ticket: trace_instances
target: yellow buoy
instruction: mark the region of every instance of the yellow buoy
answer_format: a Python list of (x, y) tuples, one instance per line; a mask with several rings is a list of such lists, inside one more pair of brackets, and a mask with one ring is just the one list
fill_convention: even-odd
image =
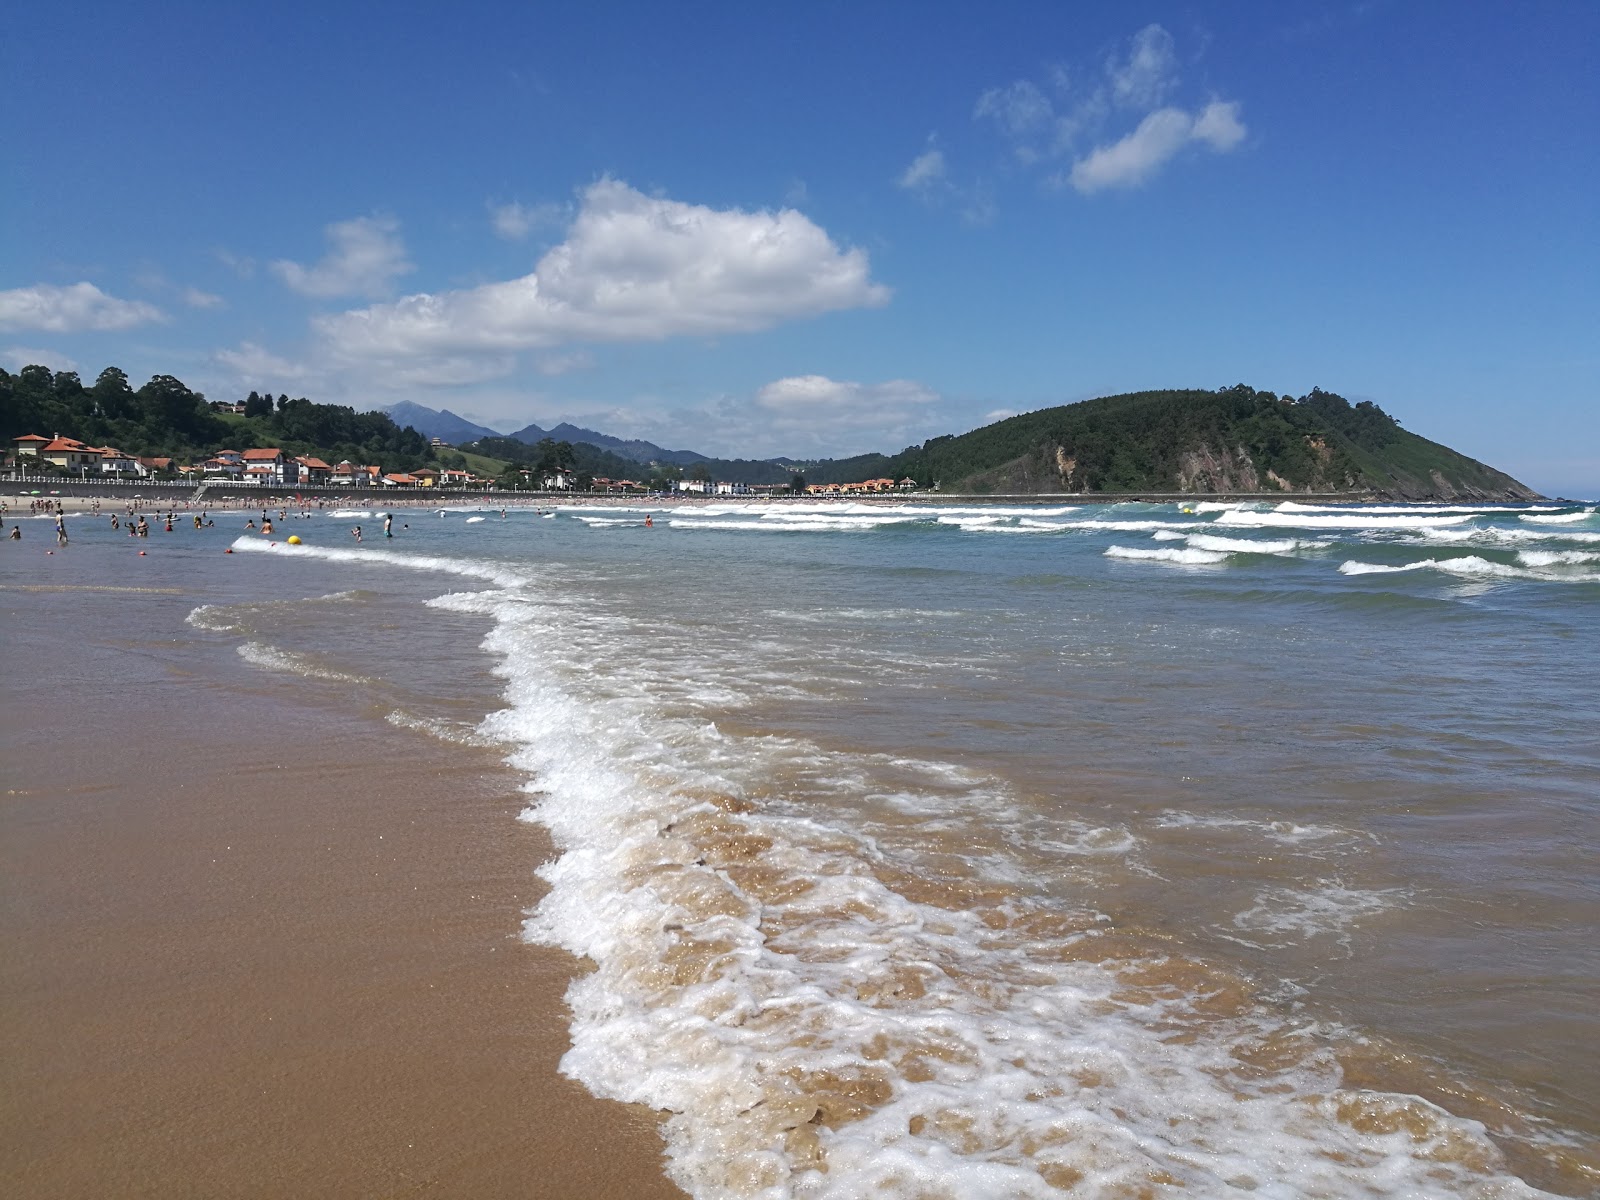
[(302, 544), (301, 539), (296, 535), (291, 535), (287, 540), (289, 545), (298, 545)]

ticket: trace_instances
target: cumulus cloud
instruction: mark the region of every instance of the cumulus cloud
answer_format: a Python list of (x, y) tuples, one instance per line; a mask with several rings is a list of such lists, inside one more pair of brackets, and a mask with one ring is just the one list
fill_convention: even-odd
[(161, 310), (145, 302), (124, 300), (111, 296), (87, 281), (65, 286), (42, 284), (0, 292), (0, 329), (31, 330), (52, 333), (103, 332), (118, 331), (166, 319)]
[(1110, 83), (1112, 97), (1119, 106), (1148, 110), (1161, 104), (1178, 83), (1173, 38), (1159, 24), (1152, 24), (1136, 33), (1126, 58), (1113, 57), (1107, 64), (1106, 72)]
[(553, 204), (527, 205), (516, 202), (497, 204), (491, 202), (489, 206), (491, 225), (498, 237), (513, 241), (525, 240), (535, 229), (559, 224), (564, 213), (560, 205)]
[(391, 295), (396, 278), (415, 269), (399, 236), (399, 222), (393, 218), (374, 216), (333, 223), (324, 229), (329, 251), (321, 261), (310, 267), (288, 260), (279, 260), (271, 263), (271, 269), (291, 290), (316, 298), (359, 296), (376, 299)]
[[(1238, 104), (1215, 99), (1197, 112), (1170, 101), (1181, 84), (1174, 38), (1162, 27), (1153, 23), (1138, 31), (1128, 42), (1085, 71), (1071, 71), (1057, 64), (1048, 73), (1054, 96), (1028, 79), (982, 93), (973, 116), (991, 120), (1023, 165), (1038, 165), (1071, 160), (1071, 168), (1051, 182), (1068, 182), (1083, 194), (1113, 187), (1134, 187), (1147, 181), (1186, 146), (1196, 142), (1220, 153), (1234, 149), (1247, 136)], [(1118, 134), (1137, 115), (1138, 123), (1132, 130)]]
[(1068, 179), (1077, 191), (1087, 194), (1108, 188), (1137, 186), (1147, 181), (1170, 159), (1191, 142), (1201, 142), (1217, 152), (1225, 152), (1237, 146), (1247, 132), (1238, 118), (1239, 104), (1214, 101), (1196, 116), (1177, 108), (1162, 108), (1146, 116), (1135, 130), (1114, 143), (1098, 147), (1074, 163)]
[(945, 158), (942, 150), (933, 147), (915, 158), (899, 179), (899, 186), (909, 190), (917, 190), (925, 188), (943, 180), (946, 170)]
[(1246, 129), (1239, 119), (1240, 105), (1236, 102), (1225, 102), (1213, 100), (1195, 119), (1191, 135), (1197, 140), (1203, 141), (1218, 152), (1226, 152), (1236, 147), (1246, 136)]
[(643, 194), (618, 180), (604, 179), (588, 187), (564, 241), (542, 257), (533, 273), (513, 280), (435, 294), (420, 293), (389, 303), (318, 318), (315, 325), (333, 354), (346, 361), (409, 357), (512, 353), (581, 341), (645, 341), (685, 335), (713, 336), (767, 329), (784, 321), (888, 302), (890, 290), (871, 281), (867, 254), (859, 249), (841, 250), (823, 230), (797, 211), (719, 210)]
[(24, 367), (36, 365), (45, 366), (54, 371), (76, 371), (80, 369), (78, 362), (65, 354), (50, 350), (17, 346), (12, 346), (0, 353), (0, 357), (13, 371), (19, 371)]
[(753, 396), (753, 412), (745, 413), (746, 443), (764, 444), (763, 453), (813, 454), (818, 453), (854, 453), (872, 449), (897, 449), (940, 396), (920, 383), (902, 379), (870, 384), (813, 374), (779, 379), (760, 387)]

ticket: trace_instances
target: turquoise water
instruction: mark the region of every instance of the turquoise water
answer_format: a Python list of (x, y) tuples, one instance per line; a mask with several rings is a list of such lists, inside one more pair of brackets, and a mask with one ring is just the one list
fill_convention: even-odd
[[(322, 514), (279, 528), (307, 539), (300, 549), (240, 537), (230, 566), (264, 593), (267, 611), (231, 602), (195, 615), (200, 636), (238, 639), (243, 670), (291, 671), (332, 692), (363, 683), (397, 726), (500, 744), (528, 777), (529, 809), (563, 848), (528, 933), (595, 960), (573, 992), (571, 1072), (598, 1093), (666, 1108), (673, 1175), (696, 1195), (1006, 1195), (1265, 1192), (1280, 1195), (1591, 1194), (1600, 1178), (1600, 964), (1595, 846), (1600, 790), (1600, 520), (1586, 508), (956, 507), (816, 505), (658, 510), (621, 510), (396, 512), (396, 539), (355, 545), (347, 529), (376, 517)], [(325, 586), (334, 599), (269, 609)]]

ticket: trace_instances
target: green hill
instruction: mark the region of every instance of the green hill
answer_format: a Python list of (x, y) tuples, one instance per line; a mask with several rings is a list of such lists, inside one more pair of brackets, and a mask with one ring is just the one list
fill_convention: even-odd
[(1297, 399), (1240, 386), (1216, 391), (1178, 390), (1122, 394), (1019, 415), (959, 436), (940, 437), (891, 457), (869, 456), (825, 465), (828, 472), (912, 477), (949, 493), (1177, 493), (1348, 492), (1408, 500), (1527, 500), (1538, 494), (1510, 476), (1410, 432), (1370, 401), (1354, 404), (1319, 389)]

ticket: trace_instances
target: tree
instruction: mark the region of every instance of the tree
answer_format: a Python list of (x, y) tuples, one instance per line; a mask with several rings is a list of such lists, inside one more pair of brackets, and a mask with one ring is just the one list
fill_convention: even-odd
[(805, 475), (800, 472), (794, 472), (790, 478), (788, 487), (790, 492), (797, 495), (804, 494), (806, 490), (807, 484)]
[(705, 483), (709, 483), (712, 479), (712, 473), (709, 467), (702, 463), (695, 464), (690, 472), (690, 479)]

